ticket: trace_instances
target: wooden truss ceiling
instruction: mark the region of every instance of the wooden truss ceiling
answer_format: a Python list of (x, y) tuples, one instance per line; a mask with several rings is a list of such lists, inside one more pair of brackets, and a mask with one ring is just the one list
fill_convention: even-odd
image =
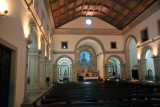
[(145, 10), (152, 4), (158, 0), (48, 0), (50, 1), (51, 9), (53, 16), (55, 27), (58, 28), (63, 25), (79, 17), (97, 17), (110, 24), (114, 26), (120, 30), (127, 26), (127, 25)]

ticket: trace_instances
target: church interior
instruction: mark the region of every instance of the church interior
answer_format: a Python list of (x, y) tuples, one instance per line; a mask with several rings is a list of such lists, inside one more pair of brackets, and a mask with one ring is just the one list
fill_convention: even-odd
[(160, 23), (160, 0), (0, 0), (0, 103), (1, 107), (101, 107), (138, 107), (144, 105), (148, 107), (156, 107), (160, 106)]

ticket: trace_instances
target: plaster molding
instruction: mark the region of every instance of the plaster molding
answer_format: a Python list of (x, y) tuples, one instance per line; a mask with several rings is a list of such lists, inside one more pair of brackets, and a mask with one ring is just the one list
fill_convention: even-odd
[(105, 54), (125, 54), (125, 51), (105, 51)]
[(53, 51), (53, 54), (75, 54), (75, 51)]
[(107, 35), (105, 36), (109, 35), (107, 36), (113, 35), (115, 35), (118, 36), (116, 35), (123, 36), (122, 33), (122, 31), (120, 30), (113, 30), (105, 29), (107, 30), (99, 29), (55, 29), (54, 34), (69, 34), (84, 35)]
[[(73, 51), (53, 51), (53, 54), (75, 54), (77, 52)], [(125, 51), (105, 51), (105, 54), (125, 54)], [(102, 51), (102, 53), (103, 53), (103, 52)], [(100, 54), (101, 54), (101, 53), (100, 52)], [(98, 56), (98, 55), (97, 54), (97, 56)]]
[(145, 46), (149, 44), (158, 40), (160, 40), (160, 35), (158, 36), (157, 36), (148, 40), (137, 45), (136, 48), (141, 48), (139, 47)]
[(146, 19), (160, 9), (160, 0), (158, 0), (154, 3), (153, 3), (151, 7), (150, 7), (146, 10), (140, 15), (136, 18), (122, 30), (122, 34), (124, 34), (128, 32), (134, 28), (136, 26)]
[(37, 26), (38, 28), (39, 26), (39, 29), (42, 33), (42, 35), (47, 43), (48, 43), (49, 47), (52, 45), (49, 43), (49, 40), (43, 26), (42, 25), (41, 21), (34, 7), (31, 3), (31, 0), (22, 0), (23, 3), (27, 10), (28, 9), (30, 11), (31, 15), (35, 21)]

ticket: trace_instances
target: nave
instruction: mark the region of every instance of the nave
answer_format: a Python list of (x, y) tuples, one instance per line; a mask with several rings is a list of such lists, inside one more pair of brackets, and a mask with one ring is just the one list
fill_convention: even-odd
[(154, 83), (136, 81), (118, 81), (120, 82), (114, 81), (109, 81), (102, 83), (97, 82), (93, 81), (83, 81), (85, 82), (80, 82), (60, 83), (55, 83), (49, 94), (42, 98), (41, 102), (42, 103), (36, 106), (41, 107), (131, 107), (139, 107), (143, 106), (150, 107), (156, 107), (160, 106), (160, 101), (159, 84), (157, 83), (152, 84)]

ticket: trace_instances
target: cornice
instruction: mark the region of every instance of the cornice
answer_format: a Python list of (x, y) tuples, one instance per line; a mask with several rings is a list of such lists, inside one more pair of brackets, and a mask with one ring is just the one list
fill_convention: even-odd
[[(73, 51), (53, 51), (53, 54), (75, 54), (77, 52)], [(123, 51), (105, 51), (104, 55), (105, 54), (125, 54), (125, 52)], [(103, 52), (102, 51), (102, 53), (103, 53)], [(101, 54), (101, 53), (100, 52), (100, 54)]]
[(31, 14), (37, 25), (39, 29), (42, 33), (43, 38), (45, 39), (48, 44), (49, 47), (51, 47), (51, 43), (50, 45), (49, 40), (43, 26), (42, 25), (42, 24), (36, 11), (31, 3), (31, 0), (21, 0), (24, 5), (26, 8), (27, 9), (31, 12)]
[(123, 51), (105, 51), (105, 54), (125, 54), (125, 52)]
[(75, 54), (75, 51), (53, 51), (53, 54)]
[(122, 31), (120, 30), (112, 30), (98, 29), (55, 29), (54, 34), (69, 34), (84, 35), (118, 35), (122, 36)]

